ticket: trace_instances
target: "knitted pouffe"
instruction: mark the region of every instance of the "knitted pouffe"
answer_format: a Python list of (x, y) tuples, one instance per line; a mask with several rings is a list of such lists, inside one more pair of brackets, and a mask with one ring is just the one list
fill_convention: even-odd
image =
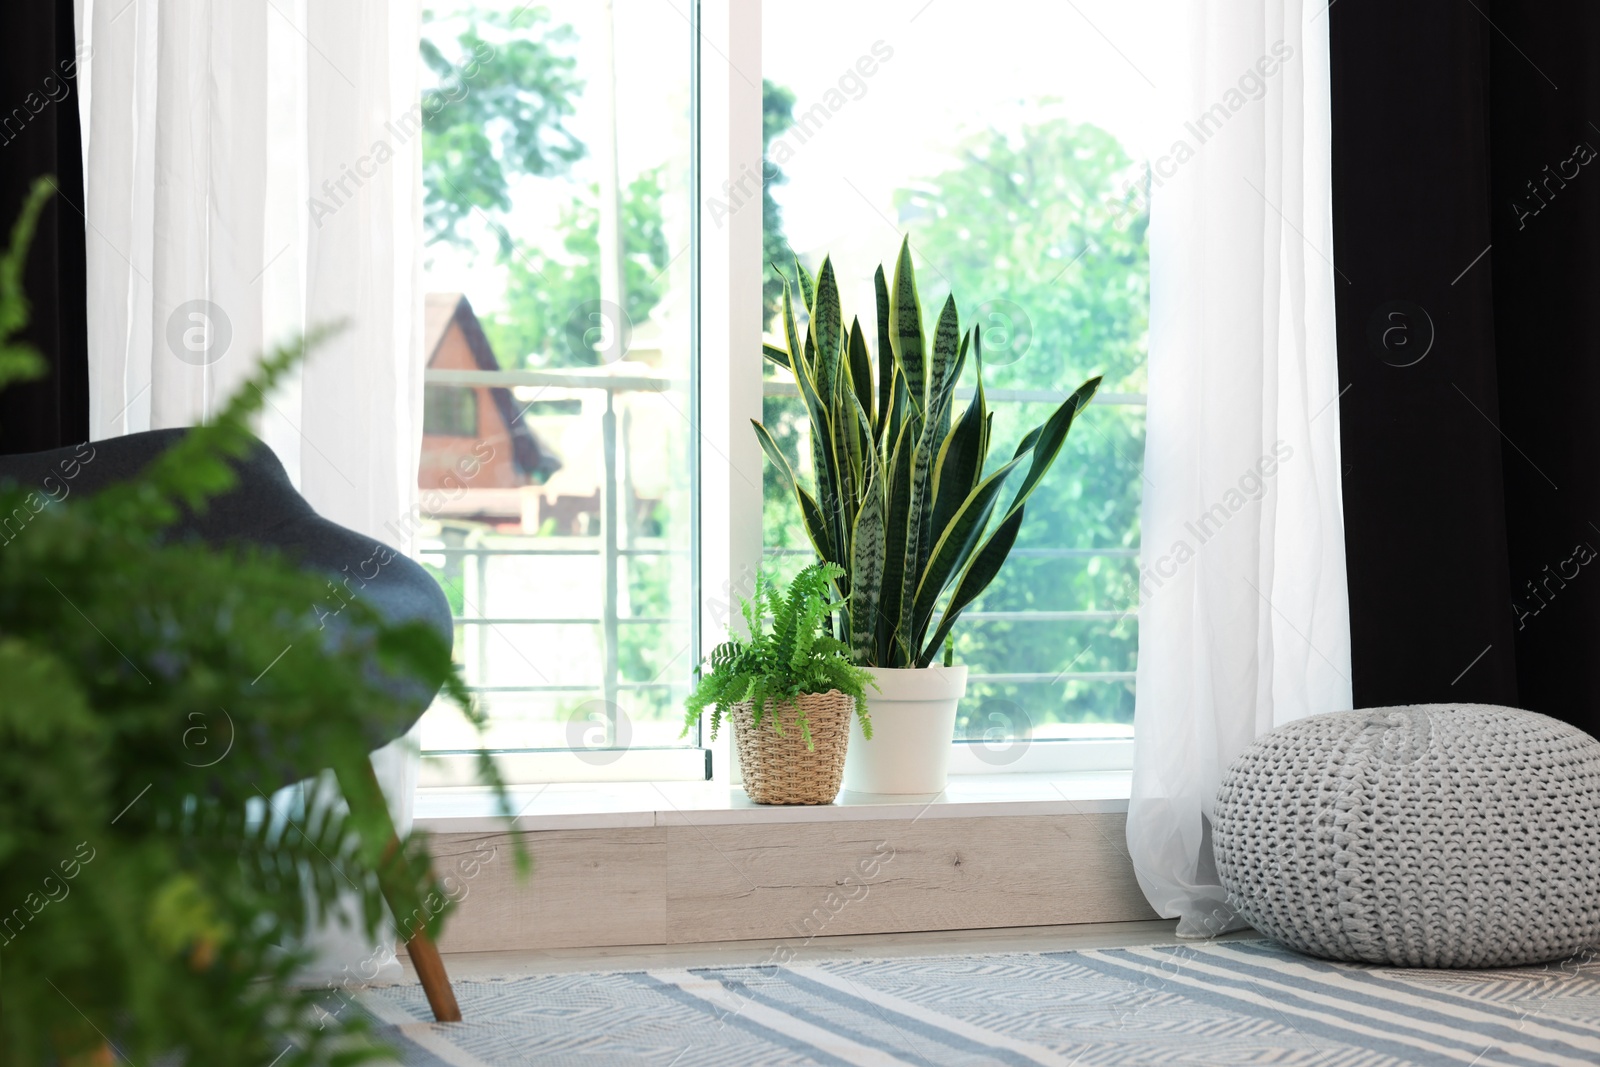
[(1224, 774), (1212, 826), (1217, 869), (1235, 907), (1258, 930), (1302, 952), (1333, 959), (1416, 967), (1489, 967), (1522, 965), (1567, 957), (1600, 940), (1600, 742), (1571, 726), (1536, 713), (1487, 705), (1420, 705), (1320, 714), (1275, 729), (1250, 745)]

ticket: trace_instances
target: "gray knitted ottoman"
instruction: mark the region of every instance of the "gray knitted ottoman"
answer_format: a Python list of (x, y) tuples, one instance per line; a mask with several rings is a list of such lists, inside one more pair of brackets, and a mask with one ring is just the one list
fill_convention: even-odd
[(1258, 930), (1302, 952), (1333, 959), (1416, 967), (1491, 967), (1521, 965), (1564, 958), (1600, 941), (1600, 743), (1574, 727), (1535, 713), (1487, 705), (1420, 705), (1323, 714), (1290, 723), (1257, 739), (1225, 772), (1212, 822), (1216, 867), (1235, 907)]

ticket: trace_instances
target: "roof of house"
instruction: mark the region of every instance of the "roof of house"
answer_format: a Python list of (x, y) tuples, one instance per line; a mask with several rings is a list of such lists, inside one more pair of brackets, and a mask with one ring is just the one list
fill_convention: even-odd
[[(502, 369), (469, 301), (462, 292), (426, 294), (424, 324), (424, 347), (427, 354), (425, 366), (431, 366), (452, 324), (459, 325), (479, 370), (497, 370)], [(521, 472), (536, 482), (542, 482), (562, 466), (554, 451), (524, 422), (510, 388), (490, 387), (491, 396), (511, 434), (514, 463)]]

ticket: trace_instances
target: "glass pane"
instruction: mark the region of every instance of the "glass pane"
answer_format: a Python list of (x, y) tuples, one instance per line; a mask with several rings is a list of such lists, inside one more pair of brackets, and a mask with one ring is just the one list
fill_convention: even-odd
[[(554, 0), (541, 4), (448, 1), (432, 4), (424, 17), (424, 183), (427, 391), (420, 485), (422, 558), (444, 586), (457, 618), (457, 657), (491, 717), (490, 743), (508, 749), (680, 746), (681, 707), (693, 662), (690, 640), (689, 411), (690, 31), (684, 17), (658, 0)], [(437, 706), (423, 722), (423, 751), (474, 746), (476, 735), (450, 710)], [(506, 370), (528, 372), (516, 381), (487, 381), (473, 375)]]
[(493, 403), (487, 392), (457, 386), (426, 385), (424, 395), (424, 435), (477, 438), (478, 432), (480, 403)]
[[(766, 157), (766, 259), (783, 264), (796, 254), (811, 272), (831, 253), (848, 319), (858, 315), (867, 338), (877, 337), (873, 274), (881, 262), (891, 275), (902, 234), (909, 234), (929, 332), (947, 293), (955, 294), (963, 328), (982, 327), (986, 385), (994, 415), (991, 470), (1086, 377), (1104, 374), (1101, 399), (1079, 418), (1055, 467), (1033, 498), (1008, 565), (955, 629), (955, 657), (973, 672), (957, 735), (978, 739), (1001, 733), (1045, 738), (1128, 733), (1137, 649), (1136, 603), (1149, 281), (1144, 184), (1150, 86), (1125, 53), (1140, 34), (1133, 5), (952, 0), (871, 6), (828, 0), (799, 6), (771, 0), (763, 8)], [(764, 524), (769, 564), (786, 576), (812, 559), (795, 503), (768, 471)], [(799, 400), (782, 394), (789, 375), (769, 365), (765, 421), (797, 467), (810, 475), (809, 429)], [(766, 288), (766, 324), (774, 332), (779, 284)]]

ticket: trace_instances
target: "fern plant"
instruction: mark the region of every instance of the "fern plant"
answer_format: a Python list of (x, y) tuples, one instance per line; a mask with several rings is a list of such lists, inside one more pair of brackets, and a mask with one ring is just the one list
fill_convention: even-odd
[[(764, 356), (793, 374), (809, 418), (815, 491), (807, 491), (767, 428), (755, 422), (759, 443), (795, 497), (809, 538), (820, 559), (839, 565), (835, 582), (854, 663), (885, 668), (927, 667), (943, 646), (960, 614), (984, 591), (1002, 567), (1020, 531), (1025, 503), (1056, 461), (1075, 417), (1089, 404), (1102, 379), (1094, 376), (1065, 398), (1044, 423), (1027, 432), (1010, 460), (987, 471), (991, 425), (982, 378), (982, 347), (979, 329), (961, 333), (954, 296), (946, 299), (931, 336), (926, 335), (908, 240), (902, 243), (891, 287), (881, 265), (876, 272), (877, 351), (875, 360), (857, 318), (846, 328), (832, 261), (826, 257), (814, 279), (796, 259), (800, 299), (811, 317), (803, 339), (796, 327), (791, 284), (783, 279), (782, 313), (785, 347), (764, 345)], [(955, 411), (956, 388), (971, 357), (976, 393), (959, 415)], [(1020, 473), (1022, 480), (990, 528), (1008, 481)]]
[[(843, 604), (833, 596), (831, 583), (839, 578), (843, 569), (832, 563), (818, 563), (803, 569), (784, 593), (758, 574), (753, 598), (740, 600), (748, 635), (744, 640), (732, 635), (709, 655), (710, 674), (698, 669), (696, 686), (687, 700), (684, 736), (711, 708), (711, 737), (715, 740), (723, 718), (736, 703), (752, 702), (754, 726), (760, 728), (768, 703), (790, 704), (803, 695), (838, 691), (856, 699), (856, 711), (865, 737), (871, 738), (871, 725), (864, 699), (866, 686), (873, 683), (868, 672), (851, 664), (848, 646), (831, 635), (829, 619)], [(798, 703), (796, 720), (808, 749), (814, 748), (804, 706)], [(769, 716), (774, 733), (784, 736), (777, 714)]]
[[(277, 349), (211, 425), (196, 428), (135, 478), (96, 493), (46, 503), (35, 487), (0, 484), (0, 514), (13, 520), (0, 547), (0, 1023), (0, 1063), (24, 1065), (126, 1062), (321, 1067), (383, 1056), (361, 1033), (363, 1012), (338, 991), (299, 988), (294, 977), (307, 960), (306, 936), (326, 921), (354, 923), (374, 941), (385, 914), (380, 875), (395, 899), (396, 919), (437, 932), (452, 896), (432, 867), (421, 835), (390, 848), (387, 816), (367, 759), (375, 726), (392, 722), (396, 684), (438, 687), (474, 722), (483, 722), (451, 662), (449, 645), (422, 623), (388, 626), (360, 599), (347, 605), (337, 639), (321, 629), (312, 607), (325, 599), (325, 580), (264, 549), (207, 547), (169, 536), (173, 521), (229, 488), (236, 476), (228, 460), (252, 446), (247, 421), (316, 337)], [(39, 184), (0, 261), (0, 385), (39, 374), (43, 361), (16, 337), (29, 318), (19, 279), (27, 241), (50, 186)], [(294, 812), (267, 805), (288, 768), (332, 768)], [(485, 755), (479, 765), (504, 802), (504, 792)]]

